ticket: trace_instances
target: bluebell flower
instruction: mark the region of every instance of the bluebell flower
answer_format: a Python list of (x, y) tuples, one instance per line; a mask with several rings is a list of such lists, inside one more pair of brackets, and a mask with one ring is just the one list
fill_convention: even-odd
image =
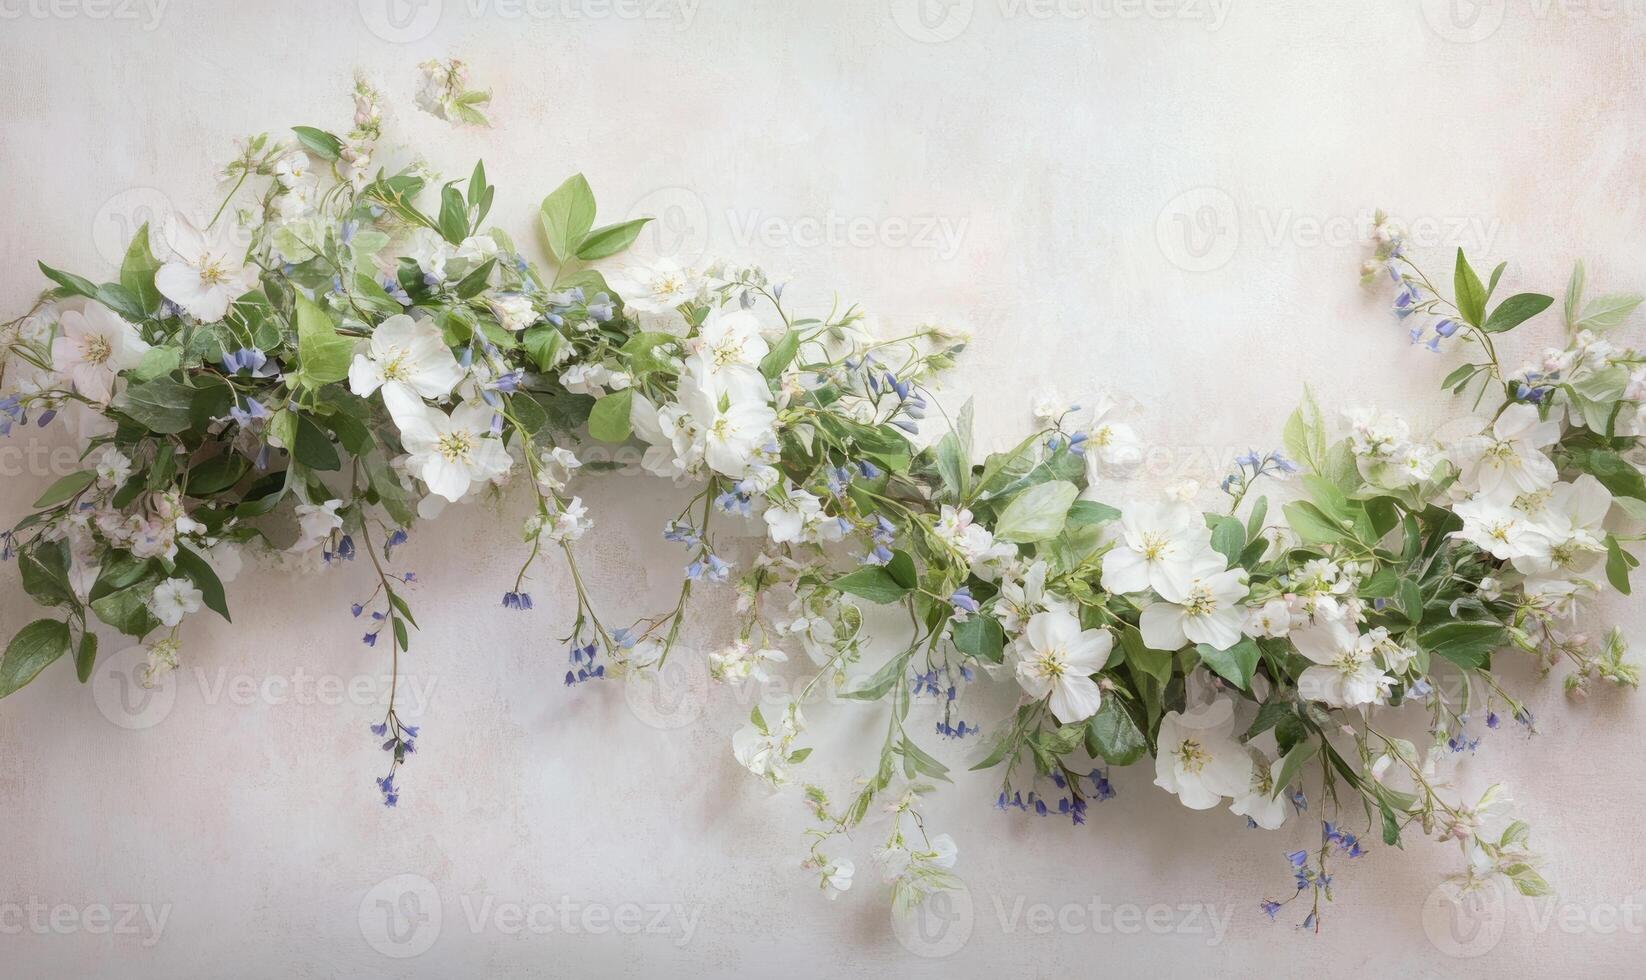
[(862, 558), (862, 563), (868, 565), (884, 565), (889, 563), (894, 556), (890, 549), (881, 544), (877, 544)]
[(689, 548), (697, 547), (701, 542), (698, 532), (689, 524), (671, 519), (665, 527), (663, 533), (663, 539), (681, 544)]
[(955, 613), (957, 618), (962, 618), (980, 612), (980, 605), (973, 597), (968, 586), (962, 586), (954, 591), (948, 600)]
[(57, 417), (58, 413), (56, 409), (48, 409), (39, 416), (36, 421), (37, 427), (42, 428), (46, 427)]
[(880, 476), (882, 472), (875, 464), (867, 460), (860, 460), (855, 464), (861, 476), (867, 479), (874, 479)]
[(351, 605), (351, 612), (354, 618), (358, 618), (364, 613), (364, 606), (358, 602)]
[(752, 515), (752, 501), (750, 497), (742, 493), (727, 491), (718, 495), (715, 500), (715, 507), (722, 512), (727, 514), (748, 517)]
[(1300, 814), (1306, 811), (1308, 807), (1308, 802), (1303, 790), (1301, 788), (1292, 791), (1289, 798), (1296, 812)]
[(375, 735), (381, 737), (387, 734), (387, 723), (378, 723), (371, 726), (370, 727), (371, 732)]
[(592, 302), (587, 305), (586, 309), (591, 319), (601, 323), (609, 322), (614, 315), (614, 302), (608, 294), (602, 291), (596, 294)]
[(1280, 903), (1270, 900), (1266, 900), (1261, 903), (1260, 908), (1271, 920), (1275, 920), (1278, 913), (1282, 907)]
[(522, 591), (511, 591), (505, 593), (502, 600), (502, 607), (522, 611), (527, 611), (533, 609), (533, 602), (529, 593)]
[(1497, 729), (1500, 724), (1500, 717), (1493, 711), (1489, 711), (1487, 717), (1486, 722), (1488, 729)]
[(404, 544), (408, 541), (408, 533), (403, 529), (396, 529), (388, 535), (384, 545), (384, 551), (385, 557), (392, 557), (392, 550)]
[(1460, 328), (1460, 324), (1456, 321), (1450, 318), (1443, 318), (1434, 325), (1434, 329), (1437, 335), (1443, 338), (1449, 338), (1455, 335)]

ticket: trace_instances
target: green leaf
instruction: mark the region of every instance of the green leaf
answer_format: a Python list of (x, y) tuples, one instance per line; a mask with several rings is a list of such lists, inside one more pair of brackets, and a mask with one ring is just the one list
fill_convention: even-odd
[(335, 471), (341, 469), (341, 460), (327, 433), (308, 416), (296, 412), (295, 444), (292, 448), (292, 455), (300, 463), (309, 469), (325, 472)]
[(1236, 644), (1226, 650), (1217, 650), (1205, 643), (1197, 644), (1196, 651), (1200, 658), (1210, 669), (1242, 690), (1247, 690), (1262, 653), (1251, 637), (1244, 636)]
[(1246, 533), (1242, 522), (1232, 517), (1220, 517), (1216, 519), (1211, 538), (1211, 545), (1213, 549), (1224, 556), (1231, 565), (1236, 564), (1246, 544)]
[(1275, 781), (1272, 798), (1279, 797), (1299, 776), (1303, 766), (1317, 752), (1318, 744), (1310, 739), (1296, 743), (1284, 756), (1280, 771)]
[(136, 296), (122, 285), (113, 283), (97, 286), (95, 296), (96, 300), (115, 312), (121, 317), (129, 321), (137, 321), (142, 319), (148, 314)]
[(80, 643), (75, 654), (75, 661), (77, 678), (82, 684), (87, 683), (90, 679), (97, 655), (98, 649), (98, 637), (94, 632), (87, 630), (82, 634)]
[(1509, 642), (1509, 635), (1501, 624), (1491, 621), (1451, 621), (1418, 631), (1417, 640), (1422, 649), (1445, 658), (1465, 670), (1478, 669), (1486, 666), (1493, 651)]
[(204, 604), (228, 621), (232, 621), (228, 609), (224, 587), (214, 570), (206, 559), (186, 545), (179, 545), (175, 560), (176, 567), (200, 590)]
[(339, 160), (343, 142), (337, 137), (323, 130), (306, 126), (291, 127), (299, 141), (308, 151), (321, 158), (331, 161)]
[(55, 506), (69, 500), (89, 486), (96, 480), (96, 473), (91, 471), (80, 471), (65, 476), (54, 482), (33, 504), (34, 509), (43, 509)]
[(1646, 477), (1629, 462), (1617, 454), (1606, 450), (1593, 449), (1585, 453), (1576, 454), (1573, 461), (1580, 469), (1592, 475), (1615, 496), (1646, 500)]
[(1608, 534), (1605, 540), (1607, 551), (1606, 572), (1609, 583), (1623, 595), (1631, 595), (1630, 573), (1639, 563), (1635, 556), (1624, 550), (1615, 535)]
[(1583, 309), (1581, 317), (1573, 326), (1574, 330), (1590, 330), (1596, 332), (1601, 332), (1617, 327), (1642, 303), (1643, 297), (1637, 294), (1616, 294), (1596, 298), (1588, 303)]
[(1508, 331), (1548, 308), (1553, 302), (1553, 298), (1543, 294), (1524, 293), (1511, 296), (1494, 309), (1482, 327), (1487, 333), (1499, 333)]
[(1478, 276), (1471, 267), (1464, 255), (1463, 250), (1458, 248), (1454, 273), (1454, 289), (1457, 307), (1466, 322), (1473, 326), (1481, 326), (1484, 314), (1485, 290)]
[(1107, 696), (1102, 699), (1099, 711), (1086, 722), (1085, 743), (1088, 754), (1112, 765), (1122, 766), (1129, 765), (1142, 757), (1147, 748), (1146, 740), (1128, 711), (1116, 696)]
[(149, 381), (171, 373), (181, 366), (182, 352), (177, 346), (156, 346), (150, 348), (142, 355), (138, 364), (130, 373), (132, 378), (138, 381)]
[(0, 698), (7, 696), (29, 683), (47, 666), (68, 652), (71, 640), (68, 624), (43, 618), (27, 625), (14, 636), (0, 661)]
[(189, 497), (206, 498), (233, 487), (249, 470), (251, 462), (248, 458), (230, 450), (207, 460), (191, 468), (187, 475), (186, 492)]
[(904, 653), (894, 656), (873, 675), (863, 683), (849, 690), (840, 691), (839, 695), (844, 698), (869, 701), (878, 700), (886, 695), (900, 678), (909, 654)]
[(61, 540), (53, 542), (40, 542), (18, 554), (20, 576), (24, 591), (39, 603), (48, 606), (76, 604), (77, 600), (68, 580), (70, 560), (67, 541)]
[(1101, 525), (1117, 519), (1122, 515), (1118, 508), (1097, 501), (1087, 500), (1077, 500), (1070, 506), (1066, 519), (1066, 524), (1069, 529), (1087, 526)]
[(958, 650), (986, 663), (997, 664), (1003, 663), (1004, 632), (998, 621), (991, 617), (983, 615), (973, 615), (963, 622), (954, 624), (952, 628), (952, 641)]
[(601, 227), (588, 233), (576, 250), (576, 254), (579, 259), (590, 261), (606, 258), (625, 250), (632, 244), (646, 223), (653, 219), (647, 217)]
[(469, 228), (467, 208), (464, 197), (453, 184), (447, 183), (442, 190), (442, 202), (438, 220), (438, 224), (443, 237), (452, 244), (460, 244), (469, 235)]
[(884, 566), (866, 565), (829, 583), (837, 591), (855, 595), (879, 604), (889, 604), (900, 600), (912, 591), (911, 587), (904, 585)]
[(591, 189), (582, 174), (575, 174), (543, 200), (540, 209), (540, 219), (550, 251), (557, 263), (564, 264), (575, 255), (592, 226), (595, 213), (595, 201)]
[(542, 324), (527, 329), (522, 337), (522, 344), (540, 371), (548, 372), (555, 366), (557, 354), (565, 342), (565, 337), (552, 325)]
[(634, 389), (623, 389), (598, 398), (589, 416), (589, 432), (592, 437), (605, 442), (620, 443), (628, 439), (631, 432), (631, 411)]
[(90, 298), (95, 298), (97, 294), (97, 286), (90, 281), (82, 277), (53, 268), (42, 262), (37, 262), (38, 267), (44, 275), (59, 285), (63, 290), (72, 295), (78, 295)]
[(113, 400), (113, 407), (150, 431), (159, 434), (175, 434), (188, 430), (193, 424), (191, 409), (196, 390), (165, 376), (130, 385)]
[(299, 293), (296, 297), (296, 310), (301, 384), (312, 389), (347, 378), (355, 344), (351, 339), (339, 336), (330, 315), (306, 297)]
[(1347, 537), (1346, 533), (1315, 505), (1305, 501), (1292, 501), (1283, 506), (1283, 510), (1289, 525), (1306, 544), (1332, 544), (1341, 542)]
[(1080, 490), (1075, 484), (1065, 481), (1052, 481), (1031, 486), (1012, 499), (997, 521), (995, 531), (996, 539), (1021, 544), (1047, 540), (1055, 537), (1063, 530), (1068, 512)]
[(1569, 328), (1573, 328), (1579, 316), (1578, 312), (1585, 284), (1586, 275), (1583, 260), (1578, 260), (1575, 264), (1565, 293), (1563, 313), (1565, 325)]
[(138, 638), (145, 636), (160, 625), (149, 610), (146, 602), (157, 582), (153, 577), (143, 579), (134, 585), (91, 601), (91, 608), (100, 620), (124, 634)]
[(1146, 676), (1151, 677), (1163, 686), (1170, 680), (1173, 670), (1173, 654), (1169, 651), (1159, 651), (1148, 648), (1137, 629), (1128, 626), (1120, 633), (1126, 661), (1130, 667)]
[(154, 257), (150, 244), (149, 224), (145, 223), (138, 229), (129, 245), (123, 260), (120, 272), (120, 282), (137, 300), (145, 312), (152, 313), (159, 308), (161, 297), (155, 284), (155, 274), (162, 264)]
[(763, 376), (769, 379), (777, 379), (793, 361), (799, 349), (800, 336), (798, 331), (792, 329), (787, 331), (760, 361), (759, 368)]

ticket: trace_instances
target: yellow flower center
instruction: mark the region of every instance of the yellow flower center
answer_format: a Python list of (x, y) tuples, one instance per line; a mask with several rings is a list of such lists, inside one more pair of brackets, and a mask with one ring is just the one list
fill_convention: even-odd
[(472, 452), (472, 437), (467, 431), (454, 431), (442, 435), (438, 440), (437, 449), (440, 455), (450, 462), (466, 461)]
[(111, 343), (106, 337), (99, 335), (91, 335), (82, 339), (82, 358), (87, 364), (101, 365), (109, 360), (113, 353)]
[(1197, 774), (1201, 772), (1210, 759), (1209, 755), (1204, 751), (1197, 740), (1191, 738), (1182, 741), (1175, 752), (1180, 766), (1188, 772)]

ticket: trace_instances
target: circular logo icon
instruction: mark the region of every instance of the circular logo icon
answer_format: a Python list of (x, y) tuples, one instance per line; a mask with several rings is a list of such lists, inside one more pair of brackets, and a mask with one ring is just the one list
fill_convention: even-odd
[(438, 892), (430, 881), (419, 875), (407, 873), (389, 878), (369, 890), (362, 900), (359, 910), (359, 924), (363, 938), (377, 952), (387, 957), (399, 959), (415, 957), (429, 950), (439, 936), (442, 919), (442, 906)]
[(1431, 944), (1444, 955), (1460, 958), (1471, 958), (1483, 955), (1495, 948), (1504, 935), (1507, 922), (1507, 906), (1501, 881), (1494, 879), (1463, 893), (1449, 883), (1443, 883), (1430, 892), (1422, 907), (1422, 924)]
[(635, 671), (628, 676), (624, 688), (626, 701), (634, 715), (644, 723), (657, 729), (678, 729), (693, 724), (701, 717), (707, 703), (709, 680), (706, 662), (692, 650), (677, 648), (661, 667)]
[(921, 43), (942, 43), (952, 40), (966, 30), (973, 17), (975, 0), (891, 0), (891, 19), (906, 36)]
[(933, 893), (918, 905), (906, 911), (892, 910), (892, 929), (898, 940), (907, 950), (922, 958), (940, 958), (950, 956), (965, 946), (973, 930), (975, 915), (974, 904), (968, 888), (962, 881), (953, 889)]
[(391, 43), (402, 44), (421, 40), (433, 32), (440, 20), (443, 0), (359, 0), (359, 9), (363, 22), (374, 35)]
[(1201, 187), (1182, 192), (1167, 203), (1157, 218), (1156, 233), (1157, 242), (1163, 254), (1173, 264), (1188, 272), (1211, 272), (1227, 264), (1234, 255), (1240, 241), (1240, 219), (1234, 199), (1227, 192), (1215, 187)]
[(152, 187), (135, 187), (117, 193), (104, 202), (93, 217), (92, 240), (100, 256), (110, 265), (120, 267), (133, 238), (141, 227), (148, 225), (151, 254), (164, 257), (169, 251), (165, 242), (165, 228), (175, 209), (169, 198), (164, 192)]
[(150, 678), (147, 671), (149, 656), (147, 648), (134, 645), (96, 663), (91, 681), (93, 699), (100, 713), (110, 722), (120, 728), (131, 730), (147, 729), (157, 725), (168, 716), (175, 703), (178, 683), (176, 671), (168, 671)]
[(1443, 39), (1456, 43), (1475, 43), (1491, 37), (1503, 24), (1508, 0), (1422, 0), (1422, 13), (1430, 29)]
[(702, 198), (694, 190), (681, 186), (670, 186), (653, 190), (635, 202), (628, 212), (626, 220), (651, 217), (625, 255), (628, 260), (641, 265), (653, 264), (660, 259), (670, 259), (682, 268), (690, 268), (705, 257), (709, 244), (709, 224), (707, 208)]

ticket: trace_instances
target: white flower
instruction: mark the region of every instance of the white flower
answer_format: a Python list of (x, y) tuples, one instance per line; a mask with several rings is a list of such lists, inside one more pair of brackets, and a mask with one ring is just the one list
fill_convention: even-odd
[(132, 473), (132, 461), (113, 445), (105, 445), (98, 455), (95, 468), (99, 484), (107, 489), (123, 485)]
[(775, 731), (767, 726), (757, 710), (750, 724), (735, 733), (732, 738), (734, 754), (739, 763), (774, 786), (785, 784), (788, 780), (786, 767), (790, 764), (790, 747), (803, 729), (803, 722), (797, 702), (790, 702), (785, 706), (780, 722)]
[(552, 523), (544, 530), (547, 537), (556, 543), (579, 540), (593, 525), (593, 521), (586, 516), (586, 510), (579, 497), (574, 497), (552, 516)]
[(1054, 387), (1048, 387), (1035, 394), (1032, 410), (1034, 417), (1039, 422), (1050, 425), (1055, 424), (1065, 416), (1079, 409), (1079, 405), (1071, 402)]
[(982, 525), (974, 522), (972, 513), (967, 509), (957, 509), (949, 505), (942, 505), (938, 519), (933, 528), (933, 535), (948, 545), (970, 565), (975, 566), (996, 558), (1009, 557), (1015, 554), (1015, 546), (1005, 542), (996, 543), (992, 533)]
[(707, 284), (704, 278), (693, 270), (684, 269), (669, 259), (659, 259), (648, 267), (631, 267), (609, 277), (608, 284), (622, 297), (626, 307), (637, 313), (658, 315), (673, 314), (679, 305), (697, 301), (703, 294)]
[(287, 550), (295, 553), (306, 552), (318, 546), (330, 538), (331, 534), (342, 527), (343, 522), (337, 511), (342, 504), (341, 499), (331, 499), (319, 504), (298, 504), (295, 508), (300, 530), (298, 541)]
[(100, 304), (88, 303), (84, 311), (64, 311), (59, 320), (61, 333), (52, 343), (52, 368), (72, 383), (76, 391), (87, 399), (106, 404), (112, 396), (114, 381), (119, 372), (135, 367), (150, 346), (138, 335), (137, 328)]
[(202, 602), (202, 593), (190, 580), (181, 578), (168, 578), (156, 586), (148, 602), (148, 609), (163, 626), (174, 627), (180, 623), (184, 616), (199, 610)]
[(307, 154), (301, 151), (293, 151), (280, 159), (275, 166), (275, 176), (283, 187), (290, 188), (312, 181), (314, 175)]
[(1614, 501), (1611, 494), (1593, 475), (1583, 474), (1574, 482), (1556, 484), (1531, 527), (1530, 553), (1514, 555), (1515, 568), (1530, 576), (1557, 576), (1568, 577), (1590, 573), (1606, 554), (1604, 521)]
[(702, 442), (703, 457), (711, 469), (728, 476), (742, 477), (748, 469), (758, 451), (774, 442), (775, 413), (769, 404), (770, 390), (764, 377), (756, 370), (740, 365), (725, 365), (717, 370), (705, 354), (697, 354), (688, 359), (686, 373), (679, 379), (678, 400), (690, 415)]
[(520, 294), (505, 294), (491, 298), (487, 303), (504, 330), (513, 333), (524, 329), (536, 321), (539, 316), (530, 299)]
[(411, 232), (408, 244), (407, 257), (412, 258), (424, 274), (438, 281), (446, 278), (446, 263), (453, 258), (454, 252), (451, 245), (437, 231), (424, 227), (418, 227)]
[(1166, 600), (1152, 603), (1143, 609), (1139, 624), (1143, 639), (1152, 650), (1175, 651), (1189, 643), (1205, 643), (1221, 651), (1239, 642), (1247, 616), (1241, 604), (1249, 592), (1245, 571), (1240, 569), (1221, 570), (1221, 559), (1214, 563), (1205, 563), (1181, 595), (1174, 597), (1161, 593)]
[(1264, 830), (1277, 830), (1286, 820), (1289, 801), (1284, 793), (1277, 793), (1277, 784), (1284, 761), (1282, 757), (1267, 767), (1254, 763), (1248, 789), (1243, 794), (1237, 794), (1231, 806), (1231, 813), (1246, 816)]
[(699, 330), (698, 348), (716, 368), (729, 364), (738, 364), (756, 368), (769, 351), (769, 346), (762, 336), (758, 318), (751, 312), (740, 310), (729, 312), (716, 309)]
[(540, 467), (537, 474), (537, 483), (547, 493), (557, 492), (565, 489), (574, 471), (582, 466), (581, 462), (573, 452), (563, 447), (556, 447), (540, 454)]
[(751, 678), (762, 683), (771, 678), (765, 668), (767, 664), (787, 662), (788, 657), (783, 651), (769, 648), (755, 648), (745, 641), (741, 640), (708, 656), (711, 676), (720, 681), (740, 681)]
[(1250, 789), (1253, 764), (1247, 750), (1231, 737), (1234, 704), (1227, 698), (1219, 698), (1187, 713), (1169, 712), (1162, 718), (1158, 739), (1156, 785), (1178, 795), (1185, 806), (1203, 810), (1217, 806), (1223, 797), (1245, 796)]
[(1291, 627), (1291, 613), (1289, 603), (1283, 598), (1277, 597), (1269, 600), (1260, 607), (1251, 608), (1244, 629), (1247, 634), (1254, 637), (1282, 637), (1287, 635)]
[(408, 456), (408, 471), (426, 484), (432, 493), (452, 502), (460, 500), (476, 482), (482, 482), (501, 475), (509, 469), (511, 460), (501, 440), (491, 434), (496, 411), (482, 402), (466, 402), (457, 406), (450, 415), (430, 406), (423, 406), (403, 419), (397, 419)]
[(1469, 541), (1499, 560), (1507, 560), (1529, 557), (1535, 554), (1541, 546), (1546, 547), (1547, 539), (1537, 533), (1535, 522), (1526, 514), (1505, 501), (1482, 494), (1456, 505), (1453, 510), (1464, 522), (1464, 529), (1453, 532), (1453, 536)]
[(1100, 478), (1124, 477), (1136, 469), (1142, 462), (1143, 444), (1131, 426), (1114, 418), (1118, 411), (1117, 402), (1105, 395), (1098, 399), (1083, 449), (1090, 478), (1093, 482)]
[(1054, 716), (1064, 724), (1081, 721), (1094, 715), (1101, 706), (1101, 690), (1091, 676), (1102, 669), (1112, 648), (1113, 639), (1109, 631), (1098, 629), (1082, 630), (1079, 621), (1070, 613), (1060, 610), (1039, 613), (1030, 618), (1023, 641), (1029, 649), (1020, 651), (1015, 673), (1021, 687), (1035, 699), (1050, 697), (1049, 706)]
[(1548, 489), (1559, 475), (1555, 464), (1540, 450), (1560, 440), (1560, 423), (1553, 421), (1541, 421), (1536, 407), (1525, 404), (1515, 404), (1505, 409), (1493, 424), (1489, 433), (1467, 437), (1453, 447), (1452, 458), (1459, 468), (1461, 485), (1494, 499), (1510, 500), (1522, 494)]
[(1199, 561), (1210, 551), (1210, 532), (1201, 515), (1190, 506), (1180, 502), (1156, 502), (1133, 506), (1124, 510), (1118, 524), (1118, 539), (1114, 547), (1104, 555), (1101, 582), (1103, 589), (1116, 594), (1143, 592), (1151, 587), (1163, 596), (1180, 598), (1186, 594)]
[(851, 860), (843, 858), (833, 862), (822, 871), (822, 885), (831, 901), (850, 888), (855, 868), (854, 864)]
[(155, 283), (159, 292), (199, 320), (209, 322), (221, 319), (232, 301), (250, 289), (257, 282), (258, 269), (242, 264), (243, 249), (234, 241), (230, 226), (225, 221), (210, 238), (184, 219), (174, 214), (166, 227), (167, 240), (174, 255), (156, 272)]
[(820, 498), (800, 488), (790, 488), (782, 501), (768, 506), (763, 516), (768, 528), (768, 534), (773, 543), (788, 544), (809, 542), (816, 543), (839, 540), (844, 534), (840, 519), (824, 514)]
[(371, 334), (365, 352), (356, 354), (349, 370), (349, 385), (355, 394), (366, 398), (382, 387), (384, 401), (399, 426), (402, 415), (413, 417), (422, 411), (424, 399), (439, 399), (448, 396), (465, 375), (447, 344), (441, 331), (431, 320), (415, 320), (407, 314), (396, 314), (383, 321)]
[(1373, 655), (1387, 636), (1387, 631), (1380, 628), (1364, 635), (1353, 625), (1338, 619), (1324, 619), (1306, 628), (1292, 631), (1290, 637), (1296, 649), (1315, 665), (1306, 669), (1298, 679), (1299, 693), (1304, 697), (1342, 708), (1383, 703), (1393, 682), (1376, 662)]

